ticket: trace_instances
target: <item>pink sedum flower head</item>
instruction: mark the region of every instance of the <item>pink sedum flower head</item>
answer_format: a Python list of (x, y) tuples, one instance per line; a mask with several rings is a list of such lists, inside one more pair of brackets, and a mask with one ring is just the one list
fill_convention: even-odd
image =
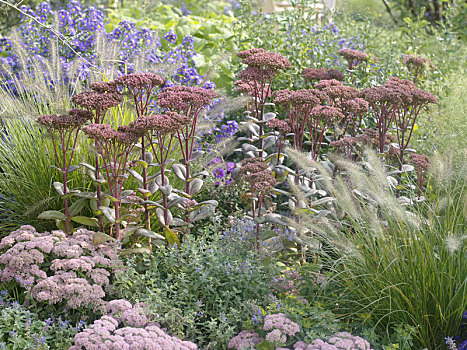
[(158, 75), (153, 73), (134, 73), (132, 74), (124, 75), (120, 77), (115, 80), (116, 85), (125, 87), (130, 90), (141, 89), (151, 89), (155, 87), (162, 87), (166, 83), (165, 79)]
[(287, 58), (282, 55), (272, 52), (262, 50), (250, 54), (244, 58), (242, 62), (247, 65), (251, 67), (257, 67), (265, 69), (271, 69), (276, 71), (286, 69), (291, 67), (290, 63)]
[(369, 111), (369, 106), (368, 102), (361, 98), (356, 98), (350, 99), (342, 103), (342, 106), (345, 112), (356, 114), (363, 114)]
[(261, 48), (253, 48), (247, 50), (241, 51), (237, 54), (240, 58), (244, 59), (254, 54), (266, 52), (267, 51)]
[[(109, 278), (119, 264), (115, 251), (116, 247), (114, 243), (94, 245), (91, 231), (80, 229), (76, 231), (70, 236), (60, 231), (38, 233), (30, 226), (23, 226), (0, 241), (0, 281), (4, 283), (15, 281), (30, 291), (33, 299), (50, 304), (60, 303), (68, 308), (75, 309), (81, 307), (100, 307), (104, 303), (103, 299), (106, 295), (105, 290), (109, 284)], [(51, 262), (49, 266), (42, 266), (47, 261)]]
[(328, 343), (335, 346), (339, 350), (372, 350), (369, 342), (362, 338), (357, 336), (354, 336), (347, 332), (340, 332), (333, 335), (328, 341)]
[(429, 157), (423, 154), (411, 154), (410, 153), (409, 158), (411, 162), (418, 171), (427, 171), (430, 165), (430, 161)]
[(434, 68), (434, 64), (430, 60), (416, 55), (409, 54), (405, 55), (404, 54), (404, 59), (403, 63), (407, 66), (409, 70), (413, 71), (418, 70), (422, 70), (426, 68), (427, 67)]
[(277, 314), (267, 315), (264, 320), (263, 330), (268, 330), (274, 330), (272, 329), (278, 330), (285, 335), (293, 336), (300, 331), (299, 325), (288, 318), (282, 313)]
[(92, 114), (86, 111), (78, 109), (71, 109), (68, 115), (58, 116), (54, 114), (50, 115), (43, 115), (38, 118), (37, 121), (40, 125), (42, 125), (51, 130), (64, 131), (70, 129), (74, 129), (81, 126), (85, 123), (92, 118)]
[(238, 74), (239, 78), (244, 81), (253, 81), (259, 85), (267, 84), (276, 76), (276, 71), (272, 69), (264, 69), (260, 67), (252, 66), (247, 67)]
[[(370, 56), (370, 55), (366, 53), (359, 51), (346, 48), (338, 51), (338, 55), (344, 57), (347, 61), (350, 69), (362, 62), (367, 62)], [(375, 59), (374, 57), (375, 61), (377, 61), (376, 57)]]
[(185, 114), (192, 108), (196, 109), (208, 106), (218, 96), (214, 91), (198, 87), (178, 86), (172, 86), (163, 89), (159, 95), (157, 100), (160, 107), (173, 111), (180, 112)]
[(253, 330), (243, 330), (236, 336), (231, 339), (228, 345), (228, 349), (242, 350), (246, 350), (255, 349), (255, 346), (263, 341), (264, 339), (260, 337), (258, 333)]
[(115, 81), (111, 81), (107, 82), (102, 81), (100, 82), (96, 82), (91, 84), (90, 86), (91, 90), (92, 90), (99, 93), (118, 93), (117, 85)]
[(95, 91), (84, 91), (72, 97), (72, 102), (90, 111), (97, 111), (98, 113), (102, 113), (113, 107), (118, 106), (122, 101), (122, 97), (119, 93), (115, 92), (103, 93)]
[(343, 74), (338, 70), (333, 68), (326, 70), (323, 68), (306, 68), (303, 73), (306, 79), (313, 81), (332, 80), (332, 79), (341, 81), (345, 78)]
[(124, 311), (132, 309), (132, 307), (131, 303), (123, 299), (116, 299), (118, 300), (113, 300), (108, 303), (106, 309), (107, 313), (113, 317), (117, 319), (119, 319)]
[(311, 116), (314, 118), (320, 119), (324, 121), (329, 122), (337, 121), (345, 117), (344, 116), (337, 108), (336, 108), (329, 106), (317, 106), (313, 108), (311, 112)]
[(266, 126), (272, 129), (278, 130), (281, 134), (286, 134), (290, 132), (291, 130), (290, 126), (289, 125), (286, 121), (280, 120), (276, 118), (269, 120), (266, 122)]
[[(148, 349), (155, 350), (197, 350), (197, 346), (193, 342), (183, 341), (178, 338), (168, 335), (152, 322), (138, 327), (125, 327), (119, 328), (119, 322), (111, 316), (104, 316), (93, 323), (90, 327), (75, 335), (74, 344), (69, 350), (92, 350), (96, 349), (109, 350), (119, 349), (126, 350), (144, 350)], [(133, 309), (124, 311), (128, 313)]]
[(269, 342), (270, 343), (285, 343), (287, 340), (287, 336), (284, 334), (278, 329), (274, 329), (265, 336), (265, 340)]

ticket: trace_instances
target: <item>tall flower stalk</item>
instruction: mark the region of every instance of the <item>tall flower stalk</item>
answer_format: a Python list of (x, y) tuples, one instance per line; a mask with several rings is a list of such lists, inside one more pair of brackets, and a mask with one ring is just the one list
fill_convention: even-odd
[[(114, 215), (108, 212), (107, 218), (114, 222), (115, 226), (115, 239), (120, 240), (120, 210), (122, 195), (123, 181), (128, 164), (128, 158), (130, 153), (142, 135), (133, 128), (126, 126), (120, 126), (116, 131), (106, 124), (91, 124), (86, 126), (82, 129), (84, 133), (95, 140), (98, 151), (103, 160), (103, 165), (114, 207)], [(102, 212), (106, 208), (98, 207)]]
[(422, 109), (430, 103), (439, 103), (434, 95), (416, 87), (415, 84), (407, 80), (402, 80), (398, 78), (392, 77), (385, 85), (399, 92), (401, 97), (399, 103), (395, 106), (394, 111), (398, 146), (399, 170), (402, 171), (402, 167), (404, 163), (404, 155), (405, 151), (408, 147), (415, 125), (417, 119)]
[(272, 172), (269, 170), (267, 165), (259, 158), (249, 158), (244, 160), (239, 172), (242, 176), (242, 180), (248, 183), (250, 188), (251, 204), (251, 216), (256, 223), (255, 244), (255, 248), (257, 253), (259, 252), (260, 246), (259, 234), (261, 217), (264, 211), (263, 205), (265, 196), (270, 193), (272, 189), (277, 183), (276, 179), (272, 176)]
[[(44, 115), (38, 118), (37, 122), (46, 128), (50, 135), (52, 140), (54, 150), (55, 160), (58, 165), (58, 169), (62, 174), (62, 184), (54, 183), (54, 186), (62, 197), (64, 201), (65, 221), (65, 231), (70, 234), (70, 216), (68, 199), (66, 195), (68, 194), (67, 177), (68, 173), (77, 169), (70, 166), (73, 159), (79, 132), (82, 125), (92, 118), (92, 114), (84, 110), (76, 109), (72, 109), (68, 115), (59, 116), (55, 115)], [(56, 140), (56, 135), (59, 138)]]
[[(146, 116), (151, 105), (152, 94), (157, 91), (165, 84), (165, 79), (156, 74), (150, 73), (135, 73), (133, 74), (125, 75), (120, 77), (115, 80), (116, 85), (125, 88), (133, 100), (137, 118), (144, 116)], [(148, 181), (146, 151), (147, 146), (145, 137), (142, 137), (141, 142), (141, 159), (143, 163), (142, 170), (142, 175), (143, 181), (142, 185), (144, 190), (148, 191)], [(148, 208), (148, 204), (144, 204), (145, 221), (146, 229), (151, 230), (150, 217), (150, 213)]]
[(271, 94), (271, 88), (272, 82), (279, 70), (290, 68), (290, 62), (282, 55), (259, 48), (255, 48), (239, 52), (238, 55), (248, 67), (239, 73), (239, 77), (245, 89), (249, 90), (250, 94), (253, 98), (254, 104), (254, 117), (257, 121), (259, 125), (259, 141), (260, 157), (262, 158), (263, 139), (264, 127), (264, 111), (267, 100)]
[[(183, 159), (185, 171), (185, 191), (188, 196), (191, 196), (191, 164), (196, 144), (195, 140), (197, 123), (200, 115), (212, 102), (218, 96), (214, 91), (198, 87), (172, 86), (163, 89), (159, 95), (157, 101), (159, 106), (171, 112), (174, 112), (186, 117), (189, 122), (183, 122), (183, 127), (178, 129), (176, 133)], [(190, 222), (188, 210), (186, 216), (187, 222)]]
[(171, 224), (168, 197), (170, 193), (166, 179), (166, 175), (167, 159), (173, 148), (173, 140), (178, 130), (184, 127), (191, 121), (188, 117), (172, 112), (166, 112), (165, 114), (159, 115), (153, 115), (143, 116), (130, 123), (130, 127), (140, 131), (143, 135), (143, 139), (146, 138), (160, 169), (160, 174), (159, 189), (162, 195), (163, 217), (163, 225), (167, 226)]
[[(92, 91), (84, 91), (72, 97), (72, 102), (80, 106), (93, 114), (92, 122), (95, 124), (103, 124), (107, 112), (110, 108), (118, 106), (122, 102), (122, 98), (117, 89), (115, 82), (99, 82), (91, 84)], [(95, 165), (93, 179), (96, 185), (97, 199), (97, 208), (102, 205), (103, 194), (101, 189), (102, 177), (100, 170), (101, 165), (99, 163), (99, 154), (95, 153)], [(104, 233), (104, 224), (102, 215), (98, 215), (98, 222), (100, 231)], [(95, 139), (95, 142), (96, 147), (99, 145)]]

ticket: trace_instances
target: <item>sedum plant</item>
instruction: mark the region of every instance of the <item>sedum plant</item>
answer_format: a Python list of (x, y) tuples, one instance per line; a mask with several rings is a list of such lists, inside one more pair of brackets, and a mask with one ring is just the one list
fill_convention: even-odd
[[(53, 150), (58, 167), (52, 166), (62, 173), (63, 182), (53, 182), (54, 187), (62, 198), (64, 202), (64, 214), (55, 211), (47, 211), (40, 214), (39, 218), (62, 220), (58, 223), (64, 222), (64, 232), (71, 233), (70, 218), (79, 213), (78, 206), (73, 207), (71, 213), (68, 201), (69, 194), (67, 180), (68, 174), (78, 169), (77, 165), (71, 165), (78, 140), (78, 134), (82, 125), (92, 117), (92, 114), (84, 110), (74, 109), (70, 111), (68, 116), (46, 115), (39, 117), (37, 122), (46, 128), (50, 135), (53, 143)], [(58, 136), (56, 141), (54, 139)]]

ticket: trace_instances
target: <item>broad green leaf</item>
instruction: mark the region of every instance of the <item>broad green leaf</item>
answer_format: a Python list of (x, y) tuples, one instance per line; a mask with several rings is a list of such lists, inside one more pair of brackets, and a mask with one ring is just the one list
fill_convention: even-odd
[(70, 219), (80, 224), (93, 227), (99, 227), (98, 222), (99, 221), (95, 218), (93, 218), (82, 216), (75, 216)]
[(165, 238), (166, 238), (169, 243), (169, 244), (174, 245), (175, 243), (179, 246), (180, 246), (180, 242), (178, 238), (176, 233), (167, 226), (164, 229)]
[(145, 228), (140, 228), (135, 231), (135, 234), (141, 236), (147, 237), (152, 239), (156, 239), (165, 240), (165, 237), (157, 233), (150, 230), (144, 229)]
[(39, 214), (38, 219), (44, 219), (48, 220), (50, 219), (65, 220), (66, 218), (65, 214), (62, 213), (58, 211), (50, 210), (52, 211), (45, 211)]
[(149, 247), (141, 247), (137, 248), (132, 248), (121, 250), (120, 255), (123, 256), (133, 254), (143, 254), (145, 253), (150, 254), (152, 253), (152, 249)]
[[(80, 213), (86, 202), (86, 198), (80, 198), (71, 205), (69, 209), (69, 213), (70, 217), (76, 216), (76, 215)], [(97, 207), (96, 208), (97, 210)]]
[(115, 238), (112, 237), (104, 233), (100, 232), (96, 232), (93, 236), (92, 240), (94, 245), (98, 245), (103, 243), (111, 241), (115, 241)]

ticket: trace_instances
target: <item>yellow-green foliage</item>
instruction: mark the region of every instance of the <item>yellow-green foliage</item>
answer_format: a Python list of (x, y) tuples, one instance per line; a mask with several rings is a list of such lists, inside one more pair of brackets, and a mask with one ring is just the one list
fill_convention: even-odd
[(459, 72), (455, 72), (446, 81), (443, 91), (443, 96), (440, 96), (440, 101), (439, 110), (433, 111), (428, 122), (424, 126), (424, 132), (429, 135), (427, 146), (430, 149), (437, 149), (441, 152), (447, 152), (455, 154), (458, 159), (465, 157), (465, 152), (467, 148), (467, 73)]

